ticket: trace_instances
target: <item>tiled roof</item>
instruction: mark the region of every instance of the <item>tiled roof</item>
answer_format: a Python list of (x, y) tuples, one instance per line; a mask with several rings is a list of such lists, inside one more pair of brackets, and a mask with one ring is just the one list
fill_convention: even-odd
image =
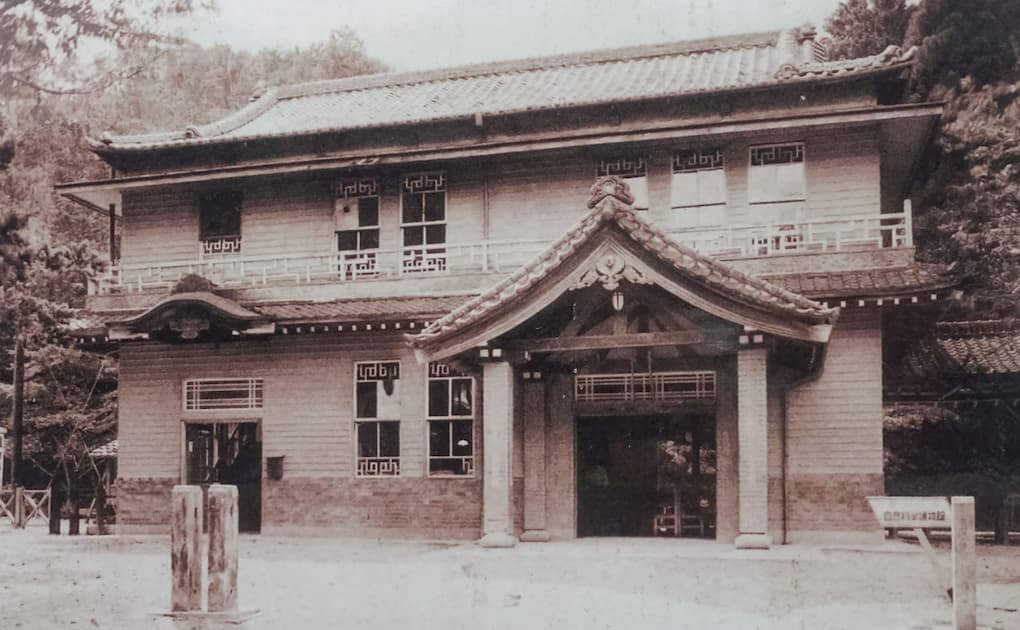
[(400, 319), (405, 318), (416, 318), (431, 319), (444, 315), (465, 302), (470, 296), (443, 296), (436, 297), (379, 298), (365, 299), (348, 299), (325, 302), (301, 302), (269, 303), (251, 306), (254, 310), (276, 321), (289, 323), (322, 322), (342, 322), (386, 318)]
[(500, 283), (431, 324), (411, 341), (419, 347), (437, 342), (507, 307), (511, 301), (527, 292), (556, 269), (605, 225), (615, 225), (637, 244), (682, 275), (731, 299), (789, 318), (813, 324), (832, 323), (838, 315), (839, 309), (831, 309), (764, 280), (741, 272), (722, 262), (673, 241), (657, 228), (643, 219), (629, 206), (612, 197), (606, 197), (581, 219), (578, 224), (541, 254)]
[(370, 75), (273, 88), (236, 113), (216, 122), (176, 131), (136, 135), (108, 136), (90, 143), (97, 152), (165, 148), (451, 120), (571, 107), (719, 92), (864, 75), (910, 65), (914, 52), (891, 47), (878, 55), (838, 62), (822, 61), (815, 52), (805, 61), (802, 42), (813, 38), (813, 28), (800, 29), (495, 63), (424, 72)]
[(867, 297), (891, 297), (903, 294), (951, 287), (957, 285), (958, 280), (946, 272), (944, 266), (921, 263), (913, 263), (905, 266), (826, 272), (807, 272), (771, 275), (763, 275), (768, 281), (794, 292), (811, 298)]
[(113, 440), (90, 450), (89, 453), (93, 458), (116, 458), (118, 454), (118, 439)]
[[(457, 295), (453, 296), (439, 296), (345, 299), (323, 302), (301, 301), (254, 303), (244, 304), (245, 308), (275, 322), (291, 324), (312, 323), (340, 323), (384, 319), (414, 319), (431, 320), (442, 316), (468, 300), (472, 296)], [(106, 324), (122, 324), (136, 318), (141, 311), (82, 311), (69, 324), (69, 331), (76, 336), (104, 336)]]
[(1001, 320), (982, 320), (980, 321), (948, 322), (937, 324), (934, 336), (915, 345), (905, 358), (902, 371), (905, 375), (924, 378), (969, 375), (1020, 375), (1020, 324)]
[(230, 319), (242, 321), (255, 321), (261, 319), (260, 314), (246, 308), (227, 298), (219, 296), (207, 291), (194, 291), (171, 294), (138, 315), (124, 319), (121, 323), (129, 326), (141, 323), (154, 315), (174, 306), (183, 305), (199, 304)]

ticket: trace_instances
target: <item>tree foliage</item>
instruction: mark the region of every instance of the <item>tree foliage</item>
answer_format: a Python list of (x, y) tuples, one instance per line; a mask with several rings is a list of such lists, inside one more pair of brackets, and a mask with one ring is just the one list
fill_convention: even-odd
[(1020, 4), (1014, 0), (923, 0), (914, 13), (903, 41), (906, 46), (918, 46), (918, 66), (915, 74), (918, 92), (925, 97), (937, 86), (955, 87), (964, 77), (975, 87), (1015, 78), (1017, 53), (1020, 48)]
[(131, 49), (164, 43), (172, 38), (162, 32), (162, 24), (172, 18), (190, 13), (199, 8), (210, 8), (212, 3), (198, 0), (0, 0), (0, 93), (9, 93), (13, 88), (22, 87), (56, 93), (90, 91), (109, 81), (113, 77), (93, 76), (84, 83), (68, 79), (81, 79), (84, 66), (76, 63), (79, 50), (86, 45), (109, 45), (119, 49)]
[(828, 18), (825, 24), (825, 29), (832, 38), (829, 54), (833, 59), (847, 59), (875, 55), (891, 45), (898, 45), (903, 42), (915, 7), (906, 0), (847, 0), (839, 5), (833, 15)]
[[(75, 350), (66, 326), (84, 305), (87, 280), (104, 266), (102, 253), (108, 246), (108, 216), (73, 205), (53, 192), (57, 182), (107, 177), (108, 171), (86, 146), (85, 134), (138, 132), (211, 122), (245, 105), (259, 86), (334, 78), (383, 70), (383, 66), (366, 54), (361, 40), (349, 29), (336, 29), (325, 42), (284, 50), (238, 51), (226, 46), (203, 47), (162, 35), (160, 20), (210, 5), (203, 0), (0, 0), (0, 165), (0, 423), (10, 416), (12, 401), (12, 349), (17, 338), (27, 349), (24, 452), (30, 465), (25, 483), (41, 486), (58, 478), (73, 486), (95, 469), (88, 451), (116, 435), (116, 358)], [(87, 41), (93, 52), (87, 64), (76, 54)]]

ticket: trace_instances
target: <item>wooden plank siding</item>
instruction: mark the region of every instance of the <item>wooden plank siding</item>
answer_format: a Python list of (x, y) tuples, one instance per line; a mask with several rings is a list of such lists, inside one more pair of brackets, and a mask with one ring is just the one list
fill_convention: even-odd
[[(119, 475), (125, 478), (179, 478), (180, 470), (182, 420), (199, 422), (214, 419), (261, 419), (264, 457), (285, 456), (285, 477), (353, 477), (354, 447), (353, 365), (355, 361), (401, 360), (401, 463), (403, 476), (423, 477), (426, 469), (425, 370), (395, 337), (347, 340), (334, 336), (295, 336), (268, 340), (213, 344), (173, 345), (145, 342), (125, 344), (121, 352), (119, 431), (123, 446), (120, 456)], [(181, 383), (185, 378), (258, 377), (265, 379), (263, 411), (216, 412), (182, 412)]]
[[(447, 214), (447, 243), (483, 241), (488, 199), (488, 238), (495, 240), (556, 239), (583, 215), (599, 157), (648, 155), (650, 219), (668, 228), (674, 223), (669, 205), (671, 177), (670, 156), (674, 147), (627, 145), (614, 149), (601, 148), (596, 152), (587, 151), (454, 163), (420, 170), (446, 169), (448, 177)], [(726, 155), (727, 219), (732, 224), (751, 222), (755, 208), (747, 205), (748, 146), (760, 143), (802, 141), (806, 142), (806, 212), (809, 217), (877, 213), (883, 201), (880, 189), (880, 139), (877, 127), (858, 129), (798, 132), (701, 141), (700, 148), (722, 147)], [(278, 256), (334, 252), (335, 248), (330, 185), (337, 176), (296, 180), (264, 180), (236, 185), (243, 192), (242, 251), (244, 256)], [(197, 259), (197, 193), (188, 188), (127, 192), (124, 197), (124, 242), (121, 263), (133, 264)], [(382, 173), (381, 248), (401, 247), (399, 181), (405, 171)]]
[(842, 315), (832, 333), (823, 370), (818, 379), (789, 390), (787, 394), (787, 423), (790, 473), (863, 474), (881, 474), (883, 470), (882, 403), (882, 359), (880, 317), (879, 311), (847, 310)]

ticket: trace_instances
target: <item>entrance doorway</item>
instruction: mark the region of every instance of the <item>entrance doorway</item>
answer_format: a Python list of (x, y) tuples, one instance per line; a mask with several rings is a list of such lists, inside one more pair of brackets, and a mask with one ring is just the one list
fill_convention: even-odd
[(686, 414), (682, 415), (583, 417), (577, 419), (578, 487), (577, 522), (578, 536), (677, 536), (707, 538), (715, 538), (716, 457), (714, 416), (709, 414)]
[(204, 491), (212, 483), (236, 485), (238, 489), (238, 509), (239, 531), (257, 534), (261, 529), (261, 464), (262, 452), (258, 422), (220, 422), (210, 424), (187, 424), (185, 436), (187, 483), (202, 486)]

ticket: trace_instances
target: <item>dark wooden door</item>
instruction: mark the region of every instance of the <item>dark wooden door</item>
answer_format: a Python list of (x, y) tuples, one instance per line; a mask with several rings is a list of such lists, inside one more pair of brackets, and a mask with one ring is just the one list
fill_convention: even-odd
[(201, 485), (205, 488), (214, 483), (237, 485), (239, 498), (238, 512), (240, 532), (259, 532), (261, 527), (261, 468), (262, 450), (258, 422), (223, 422), (211, 424), (188, 424), (186, 430), (187, 483)]

